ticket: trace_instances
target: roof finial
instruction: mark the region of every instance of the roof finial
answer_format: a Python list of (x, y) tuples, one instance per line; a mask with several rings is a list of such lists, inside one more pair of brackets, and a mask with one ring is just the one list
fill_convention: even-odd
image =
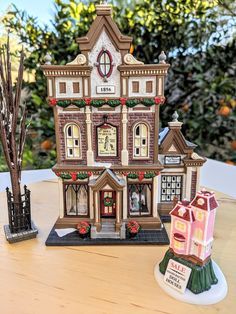
[(178, 118), (179, 116), (176, 110), (172, 116), (173, 119), (172, 122), (178, 122)]
[(45, 62), (45, 64), (50, 65), (52, 60), (52, 58), (49, 52), (48, 51), (44, 58)]
[(95, 5), (97, 15), (100, 16), (106, 16), (111, 15), (112, 11), (112, 7), (111, 6), (106, 0), (102, 0), (100, 3), (100, 4)]
[(159, 63), (161, 64), (165, 64), (166, 62), (165, 61), (167, 57), (166, 56), (164, 51), (161, 51), (161, 53), (158, 58), (159, 59)]

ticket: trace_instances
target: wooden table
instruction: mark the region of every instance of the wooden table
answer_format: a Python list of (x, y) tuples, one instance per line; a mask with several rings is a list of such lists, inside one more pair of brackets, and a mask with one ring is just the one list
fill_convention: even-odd
[(235, 251), (236, 235), (236, 200), (217, 192), (217, 196), (220, 204), (217, 214), (213, 258), (222, 269), (228, 281), (229, 291), (226, 299), (216, 305), (206, 306), (197, 306), (181, 303), (171, 298), (160, 289), (154, 278), (153, 272), (155, 264), (161, 260), (168, 246), (105, 246), (83, 247), (46, 247), (44, 243), (58, 215), (58, 189), (56, 181), (49, 181), (30, 185), (32, 196), (32, 217), (39, 229), (39, 236), (35, 239), (10, 245), (6, 242), (2, 226), (8, 222), (6, 204), (5, 193), (0, 193), (0, 276), (1, 283), (0, 288), (0, 310), (2, 314), (52, 314), (69, 313), (122, 314), (141, 313), (180, 314), (223, 313), (230, 314), (235, 312), (236, 300), (236, 274), (235, 267), (236, 255)]

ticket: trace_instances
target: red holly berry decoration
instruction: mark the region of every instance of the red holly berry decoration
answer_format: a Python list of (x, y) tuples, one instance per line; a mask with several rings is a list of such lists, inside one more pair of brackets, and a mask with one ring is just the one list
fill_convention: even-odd
[(53, 107), (57, 105), (57, 100), (55, 98), (51, 98), (50, 100), (49, 98), (49, 104), (52, 108)]
[(128, 172), (123, 172), (123, 175), (126, 176), (128, 175)]
[(73, 173), (70, 173), (72, 181), (76, 181), (77, 179), (77, 173), (75, 172), (71, 172)]
[(89, 106), (91, 102), (91, 98), (85, 98), (84, 100), (87, 106)]
[(140, 180), (141, 182), (144, 178), (145, 172), (141, 171), (138, 173), (139, 182)]
[(56, 176), (60, 177), (60, 172), (55, 172)]
[(90, 171), (87, 173), (89, 177), (92, 175), (92, 172)]
[(162, 99), (159, 97), (155, 97), (154, 100), (155, 104), (159, 104), (162, 103)]
[(128, 99), (124, 98), (120, 98), (120, 101), (121, 105), (125, 105), (126, 104), (126, 100)]

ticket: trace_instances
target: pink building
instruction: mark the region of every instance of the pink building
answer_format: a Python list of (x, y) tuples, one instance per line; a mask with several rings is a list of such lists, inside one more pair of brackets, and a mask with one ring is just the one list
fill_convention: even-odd
[(191, 256), (197, 260), (203, 262), (211, 255), (211, 249), (212, 249), (214, 225), (216, 209), (218, 205), (213, 192), (208, 192), (203, 190), (199, 192), (198, 191), (191, 203), (186, 201), (178, 202), (170, 213), (171, 217), (170, 248), (177, 254), (182, 255)]

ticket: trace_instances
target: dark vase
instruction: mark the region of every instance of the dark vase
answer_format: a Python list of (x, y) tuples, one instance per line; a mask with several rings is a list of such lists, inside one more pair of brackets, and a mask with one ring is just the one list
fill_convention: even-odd
[(84, 233), (86, 234), (81, 234), (78, 232), (81, 239), (84, 239), (88, 237), (89, 233), (90, 232)]
[(137, 233), (133, 233), (129, 232), (129, 238), (133, 239), (134, 238), (137, 236)]

